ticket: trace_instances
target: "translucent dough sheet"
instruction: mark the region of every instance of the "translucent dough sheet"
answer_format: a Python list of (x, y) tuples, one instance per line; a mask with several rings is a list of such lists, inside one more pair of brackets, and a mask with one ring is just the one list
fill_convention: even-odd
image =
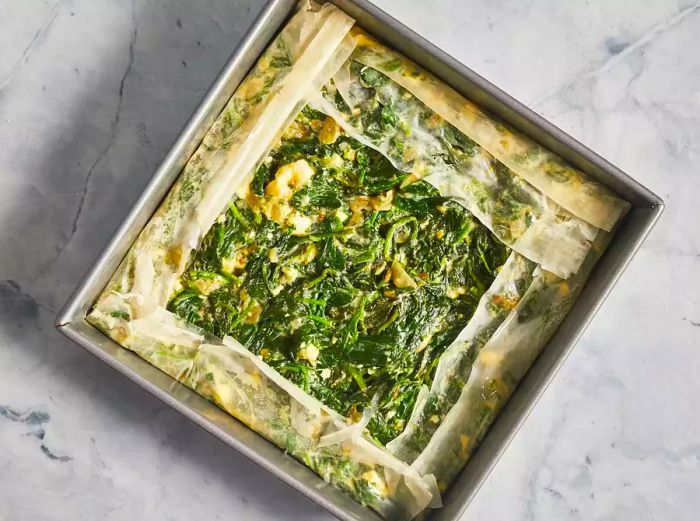
[(354, 21), (333, 5), (303, 1), (230, 99), (90, 311), (87, 320), (122, 345), (209, 400), (300, 461), (327, 481), (390, 520), (407, 520), (441, 504), (440, 495), (462, 469), (510, 394), (563, 320), (612, 235), (610, 231), (629, 205), (531, 140), (505, 127), (435, 78), (353, 26)]
[[(434, 480), (423, 478), (406, 464), (380, 450), (360, 436), (358, 431), (343, 418), (284, 378), (231, 338), (226, 337), (220, 345), (204, 344), (199, 350), (191, 370), (183, 382), (304, 463), (330, 483), (349, 493), (362, 502), (395, 519), (410, 519), (431, 503), (436, 490)], [(322, 442), (332, 436), (332, 442)]]
[(573, 305), (592, 269), (610, 240), (610, 234), (601, 232), (581, 269), (571, 278), (564, 280), (549, 272), (538, 269), (530, 286), (514, 308), (481, 349), (458, 399), (435, 432), (427, 445), (411, 466), (418, 471), (434, 474), (441, 490), (445, 490), (466, 463), (493, 421), (532, 363), (552, 336)]
[(438, 364), (432, 386), (424, 392), (414, 408), (409, 421), (404, 431), (387, 445), (388, 449), (403, 461), (413, 462), (425, 448), (431, 438), (459, 397), (462, 389), (469, 379), (474, 361), (482, 348), (516, 305), (532, 282), (535, 264), (514, 252), (509, 258), (490, 288), (482, 297), (476, 311), (467, 325), (443, 354)]
[(357, 435), (336, 435), (333, 443), (318, 443), (321, 437), (349, 429), (348, 421), (313, 399), (231, 339), (222, 342), (198, 330), (164, 309), (193, 250), (239, 188), (246, 185), (259, 162), (302, 107), (308, 94), (324, 84), (351, 52), (355, 42), (346, 36), (354, 21), (329, 4), (322, 7), (304, 1), (296, 15), (270, 45), (228, 103), (181, 174), (168, 196), (145, 228), (88, 316), (88, 320), (123, 345), (207, 398), (303, 462), (329, 482), (393, 519), (410, 519), (430, 504), (440, 502), (434, 480), (417, 475), (410, 467)]
[(582, 172), (569, 165), (558, 156), (502, 122), (486, 114), (475, 104), (467, 100), (451, 88), (397, 52), (384, 46), (365, 33), (356, 30), (357, 49), (354, 58), (360, 62), (381, 71), (418, 98), (437, 113), (540, 191), (576, 216), (597, 227), (609, 232), (630, 207), (629, 203), (621, 199), (603, 185), (591, 179)]
[(158, 303), (164, 304), (172, 293), (177, 275), (183, 271), (191, 251), (199, 242), (236, 190), (270, 148), (279, 134), (302, 106), (305, 95), (324, 81), (323, 74), (330, 74), (329, 65), (337, 61), (336, 50), (352, 50), (341, 44), (354, 21), (330, 5), (320, 7), (302, 3), (302, 8), (269, 47), (236, 91), (188, 163), (166, 199), (139, 237), (108, 286), (112, 291), (127, 295), (131, 319), (149, 314)]
[(411, 172), (412, 179), (423, 179), (439, 189), (442, 195), (454, 197), (495, 234), (502, 242), (551, 271), (565, 278), (576, 271), (590, 247), (589, 237), (595, 234), (593, 227), (572, 215), (539, 192), (415, 96), (381, 72), (355, 61), (357, 50), (324, 90), (324, 96), (314, 99), (316, 108), (332, 115), (346, 131), (363, 143), (381, 152), (399, 169)]

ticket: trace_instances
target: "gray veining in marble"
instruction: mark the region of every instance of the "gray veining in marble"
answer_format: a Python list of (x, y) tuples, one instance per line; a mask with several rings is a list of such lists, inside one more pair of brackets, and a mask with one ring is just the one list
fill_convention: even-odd
[[(164, 406), (56, 333), (51, 326), (53, 316), (121, 220), (263, 3), (255, 0), (0, 0), (0, 520), (329, 519), (325, 513)], [(700, 3), (676, 0), (613, 1), (487, 0), (419, 2), (380, 0), (380, 6), (646, 184), (666, 200), (668, 210), (465, 515), (464, 520), (695, 520), (700, 510), (700, 296), (700, 75)]]

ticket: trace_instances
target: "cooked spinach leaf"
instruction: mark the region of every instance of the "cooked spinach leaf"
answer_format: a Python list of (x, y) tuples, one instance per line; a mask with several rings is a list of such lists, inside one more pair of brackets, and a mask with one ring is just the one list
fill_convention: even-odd
[[(302, 112), (254, 174), (247, 199), (234, 199), (205, 237), (180, 280), (181, 290), (173, 295), (167, 308), (186, 320), (218, 336), (231, 335), (289, 379), (339, 413), (356, 419), (378, 394), (378, 411), (367, 428), (379, 443), (386, 443), (401, 433), (412, 410), (421, 385), (430, 385), (438, 359), (469, 320), (480, 298), (506, 259), (509, 250), (457, 203), (443, 196), (422, 180), (403, 186), (408, 173), (397, 170), (387, 158), (338, 131), (324, 114), (306, 108)], [(370, 123), (380, 132), (397, 124), (391, 103), (378, 105)], [(281, 169), (303, 160), (313, 174), (298, 184), (290, 170), (282, 176)], [(369, 68), (360, 71), (365, 86), (375, 86), (385, 77)], [(467, 152), (470, 143), (445, 134), (451, 146)], [(302, 231), (297, 226), (300, 220), (307, 223)]]

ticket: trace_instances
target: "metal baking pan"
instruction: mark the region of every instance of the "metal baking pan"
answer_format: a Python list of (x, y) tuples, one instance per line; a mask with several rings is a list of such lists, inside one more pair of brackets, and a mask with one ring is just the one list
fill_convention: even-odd
[[(554, 336), (525, 376), (469, 462), (443, 498), (444, 507), (429, 514), (431, 521), (457, 520), (483, 482), (642, 242), (664, 209), (662, 200), (605, 160), (365, 0), (331, 0), (356, 20), (358, 25), (408, 56), (461, 93), (563, 157), (631, 202), (632, 208), (619, 227), (609, 248), (597, 265), (575, 305)], [(328, 511), (343, 520), (379, 520), (379, 516), (326, 483), (314, 473), (222, 410), (112, 340), (86, 322), (85, 316), (137, 236), (149, 219), (218, 114), (260, 54), (294, 9), (297, 0), (270, 0), (231, 58), (121, 226), (57, 317), (55, 325), (65, 335), (164, 402)]]

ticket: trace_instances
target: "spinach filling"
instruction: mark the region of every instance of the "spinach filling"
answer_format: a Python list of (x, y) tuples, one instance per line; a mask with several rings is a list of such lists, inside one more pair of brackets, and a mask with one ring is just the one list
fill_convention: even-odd
[(385, 444), (402, 432), (422, 385), (430, 385), (439, 357), (468, 322), (482, 294), (489, 287), (510, 251), (461, 206), (421, 180), (406, 185), (407, 173), (396, 170), (385, 157), (344, 134), (330, 117), (305, 107), (255, 173), (245, 198), (234, 198), (193, 254), (167, 309), (218, 337), (232, 336), (291, 381), (338, 412), (356, 420), (377, 396), (377, 410), (367, 429), (376, 441)]

